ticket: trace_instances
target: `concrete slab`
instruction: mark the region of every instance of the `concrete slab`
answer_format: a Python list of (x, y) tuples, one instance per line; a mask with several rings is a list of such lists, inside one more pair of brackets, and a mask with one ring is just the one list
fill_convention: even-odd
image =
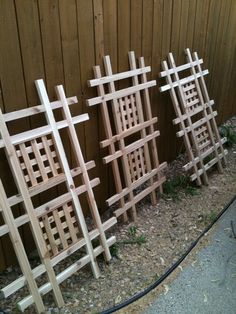
[(232, 238), (231, 223), (232, 220), (236, 230), (236, 201), (235, 201), (222, 216), (208, 236), (210, 240), (210, 245), (200, 251), (196, 257), (196, 262), (186, 266), (180, 274), (169, 286), (169, 290), (166, 295), (162, 294), (156, 300), (144, 313), (149, 314), (159, 313), (174, 314), (236, 314), (236, 239)]

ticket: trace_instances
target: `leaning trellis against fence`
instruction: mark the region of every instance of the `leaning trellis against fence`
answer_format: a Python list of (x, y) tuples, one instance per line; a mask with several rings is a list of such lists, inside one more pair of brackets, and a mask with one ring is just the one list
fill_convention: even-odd
[[(102, 252), (108, 262), (111, 258), (109, 247), (115, 243), (115, 236), (106, 239), (105, 231), (117, 222), (114, 216), (102, 224), (92, 189), (100, 183), (98, 178), (90, 180), (87, 171), (95, 166), (93, 161), (85, 163), (75, 130), (74, 125), (90, 119), (87, 114), (72, 117), (70, 112), (69, 105), (77, 102), (76, 96), (66, 99), (62, 85), (57, 87), (58, 101), (50, 103), (42, 80), (37, 80), (36, 84), (42, 105), (6, 114), (0, 113), (0, 130), (1, 134), (0, 147), (4, 147), (20, 194), (4, 199), (4, 192), (1, 192), (1, 207), (6, 206), (10, 207), (23, 202), (26, 213), (16, 218), (11, 215), (6, 225), (0, 227), (0, 235), (6, 234), (7, 229), (18, 238), (17, 228), (29, 222), (42, 263), (28, 273), (29, 267), (22, 247), (21, 254), (16, 253), (22, 268), (23, 276), (1, 289), (1, 294), (6, 298), (28, 283), (31, 295), (18, 302), (18, 307), (22, 311), (32, 304), (36, 304), (38, 312), (44, 311), (41, 296), (53, 290), (58, 307), (64, 304), (59, 284), (85, 265), (90, 263), (94, 276), (98, 277), (100, 273), (96, 258)], [(38, 128), (20, 133), (11, 136), (7, 126), (7, 122), (37, 114), (45, 112), (47, 124)], [(67, 192), (37, 207), (33, 205), (32, 197), (49, 190), (63, 183), (66, 187)], [(66, 128), (71, 142), (77, 166), (71, 170), (65, 153), (59, 130)], [(61, 272), (56, 275), (53, 267), (61, 261), (83, 247), (86, 249), (86, 254)], [(87, 198), (93, 219), (93, 224), (88, 229), (78, 197), (83, 193), (86, 193)], [(48, 282), (39, 287), (37, 292), (36, 279), (45, 273), (48, 277)], [(56, 122), (53, 111), (60, 108), (62, 111), (63, 120)], [(93, 247), (92, 240), (99, 238), (99, 244)], [(78, 186), (76, 177), (80, 177), (83, 184)]]
[[(99, 96), (86, 101), (89, 106), (100, 104), (105, 132), (107, 139), (101, 142), (101, 147), (108, 147), (109, 151), (109, 155), (103, 158), (104, 163), (112, 163), (113, 174), (116, 187), (116, 194), (106, 201), (109, 206), (119, 201), (120, 207), (115, 210), (116, 217), (123, 215), (124, 220), (127, 221), (127, 211), (130, 210), (134, 220), (136, 217), (136, 203), (143, 199), (146, 195), (151, 194), (152, 203), (156, 204), (156, 190), (159, 189), (162, 193), (162, 184), (166, 181), (162, 171), (166, 168), (166, 163), (159, 164), (156, 143), (156, 138), (160, 135), (159, 131), (154, 130), (154, 125), (157, 121), (157, 117), (152, 117), (148, 88), (156, 85), (156, 81), (147, 81), (146, 74), (152, 70), (149, 66), (145, 66), (143, 58), (140, 58), (140, 68), (136, 68), (136, 62), (134, 52), (129, 52), (130, 71), (113, 74), (109, 56), (104, 56), (104, 64), (106, 76), (102, 77), (100, 67), (95, 65), (94, 70), (95, 79), (88, 81), (90, 87), (96, 86)], [(115, 82), (120, 81), (126, 79), (132, 79), (132, 85), (124, 89), (116, 89)], [(140, 191), (140, 186), (149, 183)], [(121, 164), (117, 161), (120, 157)], [(125, 187), (122, 186), (123, 179)], [(141, 82), (138, 81), (141, 76)]]
[[(174, 60), (172, 53), (168, 54), (169, 67), (166, 61), (161, 62), (163, 70), (160, 74), (160, 77), (165, 77), (167, 84), (160, 88), (161, 92), (169, 90), (177, 118), (173, 120), (173, 124), (179, 124), (181, 130), (177, 132), (177, 137), (183, 137), (189, 161), (183, 168), (187, 171), (190, 170), (193, 172), (190, 177), (191, 181), (196, 180), (199, 185), (203, 183), (208, 184), (207, 170), (211, 168), (216, 163), (219, 171), (223, 172), (222, 161), (226, 162), (226, 158), (227, 150), (224, 150), (223, 145), (226, 141), (226, 137), (221, 139), (219, 133), (215, 119), (217, 112), (212, 110), (214, 101), (210, 100), (205, 83), (204, 76), (208, 74), (208, 70), (202, 70), (201, 65), (204, 61), (198, 58), (197, 53), (193, 53), (193, 58), (189, 49), (185, 49), (188, 63), (177, 67)], [(190, 75), (185, 76), (188, 69), (190, 71)]]

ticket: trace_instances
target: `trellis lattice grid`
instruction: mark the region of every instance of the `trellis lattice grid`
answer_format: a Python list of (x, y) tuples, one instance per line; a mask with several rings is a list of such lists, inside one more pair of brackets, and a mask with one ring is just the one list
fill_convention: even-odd
[(168, 62), (163, 60), (162, 65), (163, 70), (160, 74), (160, 77), (165, 77), (167, 84), (161, 87), (159, 91), (163, 92), (169, 90), (177, 118), (173, 120), (173, 123), (180, 126), (180, 131), (176, 132), (178, 137), (183, 137), (189, 160), (189, 162), (183, 167), (185, 171), (192, 171), (190, 177), (191, 181), (197, 180), (197, 185), (208, 184), (208, 179), (207, 172), (213, 165), (217, 164), (218, 170), (221, 174), (223, 170), (222, 164), (226, 164), (226, 157), (227, 151), (222, 146), (226, 142), (226, 138), (220, 138), (219, 133), (215, 119), (217, 112), (212, 109), (214, 101), (210, 100), (205, 81), (204, 76), (208, 74), (208, 70), (202, 70), (201, 64), (203, 63), (203, 60), (198, 58), (198, 54), (196, 52), (192, 54), (189, 49), (186, 49), (187, 64), (176, 66), (172, 53), (168, 54)]
[[(96, 279), (100, 274), (96, 257), (102, 253), (108, 262), (111, 258), (109, 247), (116, 242), (114, 235), (107, 239), (104, 232), (117, 222), (115, 216), (102, 223), (92, 189), (100, 182), (98, 178), (90, 180), (87, 171), (95, 166), (94, 160), (85, 163), (75, 129), (75, 124), (83, 122), (89, 119), (87, 114), (72, 117), (68, 106), (77, 102), (76, 96), (67, 99), (62, 86), (57, 86), (56, 90), (58, 97), (58, 101), (50, 103), (43, 81), (38, 79), (36, 85), (42, 105), (6, 114), (0, 113), (0, 147), (5, 149), (8, 160), (11, 167), (19, 194), (7, 198), (2, 185), (0, 185), (0, 207), (4, 217), (5, 225), (0, 226), (0, 237), (9, 232), (23, 275), (0, 290), (3, 297), (8, 297), (27, 284), (29, 288), (30, 294), (18, 302), (18, 307), (22, 312), (34, 302), (39, 313), (44, 312), (44, 307), (41, 296), (53, 290), (55, 301), (60, 308), (64, 303), (59, 284), (84, 266), (89, 263)], [(31, 269), (17, 228), (27, 223), (31, 224), (31, 228), (41, 260), (41, 264), (35, 268)], [(7, 123), (21, 118), (25, 118), (44, 111), (47, 124), (38, 128), (13, 135), (10, 135)], [(33, 197), (62, 183), (66, 184), (67, 192), (37, 207), (33, 205)], [(61, 128), (66, 128), (69, 136), (73, 153), (77, 164), (75, 168), (70, 168), (59, 131)], [(54, 270), (54, 266), (64, 259), (84, 247), (87, 253), (57, 275)], [(93, 220), (93, 227), (89, 229), (86, 223), (80, 203), (79, 197), (82, 193), (86, 194)], [(16, 218), (12, 215), (11, 207), (23, 202), (25, 213)], [(48, 275), (48, 282), (37, 288), (36, 278), (44, 274)], [(52, 110), (61, 108), (63, 120), (56, 121)], [(74, 178), (80, 176), (82, 184), (78, 186)], [(99, 244), (94, 247), (92, 240), (99, 238)], [(15, 238), (20, 243), (19, 247), (15, 247)]]
[[(109, 155), (103, 158), (104, 163), (111, 162), (112, 166), (116, 189), (116, 194), (106, 201), (109, 206), (119, 201), (119, 208), (115, 210), (116, 217), (122, 216), (126, 222), (128, 218), (127, 211), (131, 211), (134, 220), (136, 217), (136, 204), (150, 193), (153, 205), (157, 202), (156, 195), (156, 190), (162, 191), (162, 185), (165, 181), (165, 177), (163, 171), (166, 167), (166, 163), (159, 164), (156, 142), (156, 138), (161, 134), (153, 128), (158, 118), (152, 117), (149, 93), (148, 89), (156, 84), (156, 80), (148, 81), (146, 74), (152, 70), (149, 66), (145, 66), (143, 57), (139, 59), (139, 68), (137, 68), (134, 52), (129, 52), (130, 71), (113, 74), (109, 55), (104, 57), (105, 76), (102, 77), (100, 67), (95, 65), (94, 70), (95, 79), (88, 81), (90, 87), (96, 86), (99, 96), (86, 101), (89, 106), (100, 104), (106, 136), (106, 139), (101, 142), (101, 147), (108, 147), (109, 151)], [(115, 84), (122, 84), (124, 79), (132, 80), (132, 84), (127, 88), (121, 89), (117, 89)]]

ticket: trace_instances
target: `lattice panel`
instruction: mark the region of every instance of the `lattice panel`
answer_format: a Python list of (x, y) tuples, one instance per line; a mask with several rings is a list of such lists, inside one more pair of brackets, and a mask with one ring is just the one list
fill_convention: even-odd
[[(18, 302), (18, 308), (23, 311), (34, 303), (38, 312), (44, 312), (44, 306), (41, 296), (52, 290), (58, 307), (63, 307), (64, 301), (59, 284), (89, 263), (93, 274), (98, 279), (100, 272), (96, 257), (103, 253), (107, 262), (111, 259), (109, 247), (114, 244), (116, 240), (115, 236), (106, 237), (105, 231), (109, 229), (118, 221), (113, 217), (102, 223), (92, 189), (100, 183), (98, 178), (90, 179), (87, 171), (95, 166), (94, 160), (85, 163), (74, 125), (89, 120), (87, 114), (72, 117), (69, 104), (77, 103), (76, 96), (67, 99), (62, 86), (57, 86), (56, 90), (59, 100), (50, 104), (43, 80), (37, 80), (36, 85), (42, 105), (5, 114), (0, 111), (0, 147), (5, 149), (19, 193), (5, 200), (0, 183), (0, 213), (3, 202), (7, 208), (6, 213), (10, 215), (12, 206), (23, 202), (26, 212), (15, 219), (11, 214), (6, 225), (0, 227), (0, 236), (6, 234), (9, 228), (14, 234), (13, 243), (19, 262), (22, 267), (23, 275), (5, 287), (1, 287), (1, 294), (7, 298), (27, 284), (30, 294)], [(32, 269), (27, 265), (28, 261), (18, 234), (17, 228), (27, 223), (30, 225), (41, 260), (41, 264)], [(7, 122), (25, 118), (45, 111), (47, 124), (35, 129), (12, 135), (9, 133)], [(71, 169), (68, 160), (59, 132), (61, 128), (66, 128), (71, 145), (73, 157), (77, 164), (75, 168)], [(82, 248), (85, 253), (81, 258), (56, 275), (53, 267), (69, 256)], [(82, 193), (86, 193), (92, 219), (88, 228), (79, 199)], [(35, 207), (32, 198), (47, 190), (50, 199), (47, 203), (40, 194), (41, 206)], [(53, 192), (50, 198), (51, 189), (62, 184), (67, 191), (55, 197)], [(47, 274), (48, 282), (38, 287), (36, 281), (43, 274)], [(54, 115), (54, 109), (61, 109), (63, 120), (56, 121)], [(93, 245), (93, 239), (99, 239), (98, 244)], [(82, 180), (74, 181), (74, 177), (78, 177)], [(75, 183), (82, 182), (79, 186)], [(19, 250), (16, 244), (19, 243)]]
[(128, 160), (130, 172), (130, 174), (132, 182), (136, 181), (137, 180), (143, 176), (148, 172), (145, 160), (144, 149), (142, 148), (140, 148), (129, 154), (128, 155)]
[(194, 109), (198, 108), (200, 104), (200, 99), (199, 101), (198, 95), (195, 84), (193, 83), (188, 83), (183, 85), (183, 91), (184, 95), (186, 112), (193, 111), (194, 111)]
[[(220, 173), (223, 171), (222, 164), (222, 159), (225, 164), (227, 151), (223, 148), (226, 138), (220, 138), (215, 119), (217, 112), (212, 110), (213, 101), (209, 97), (205, 83), (204, 76), (208, 74), (208, 70), (202, 70), (201, 67), (203, 60), (198, 58), (197, 53), (191, 54), (188, 48), (186, 52), (188, 63), (180, 66), (176, 67), (173, 55), (169, 53), (168, 58), (169, 64), (165, 61), (162, 62), (163, 71), (159, 75), (166, 78), (167, 85), (161, 86), (160, 91), (164, 91), (169, 90), (177, 117), (173, 122), (180, 125), (180, 130), (176, 135), (183, 138), (190, 162), (184, 166), (185, 171), (191, 170), (191, 180), (196, 180), (199, 185), (203, 182), (208, 185), (208, 177), (206, 171), (216, 164)], [(190, 71), (190, 75), (183, 78), (179, 76), (182, 71)]]
[[(159, 131), (154, 131), (154, 125), (158, 120), (152, 116), (148, 88), (156, 85), (156, 81), (147, 81), (146, 73), (151, 71), (150, 67), (145, 67), (144, 59), (140, 58), (139, 62), (140, 68), (137, 69), (134, 52), (129, 52), (130, 67), (130, 71), (121, 73), (113, 74), (109, 56), (104, 57), (104, 67), (106, 72), (106, 76), (102, 77), (100, 67), (94, 67), (95, 79), (88, 82), (90, 86), (97, 86), (99, 96), (88, 100), (88, 105), (92, 105), (101, 104), (102, 116), (107, 139), (101, 142), (101, 147), (109, 147), (109, 155), (103, 158), (105, 163), (111, 162), (115, 181), (117, 194), (107, 200), (108, 206), (118, 202), (120, 207), (115, 211), (116, 218), (123, 214), (123, 218), (126, 222), (128, 218), (127, 212), (130, 212), (134, 220), (136, 217), (136, 204), (146, 196), (150, 194), (153, 205), (157, 202), (156, 191), (162, 192), (162, 185), (165, 181), (165, 177), (162, 171), (166, 168), (166, 163), (159, 164), (156, 143), (156, 137), (159, 136)], [(132, 84), (123, 89), (116, 89), (117, 80), (128, 79), (132, 80)], [(145, 182), (146, 184), (143, 190), (140, 188)], [(123, 181), (126, 186), (121, 186)], [(111, 129), (114, 124), (115, 130)], [(105, 94), (105, 90), (110, 91)], [(121, 162), (117, 162), (119, 158)]]
[(21, 168), (23, 172), (24, 177), (28, 187), (34, 187), (41, 183), (45, 183), (51, 178), (58, 176), (62, 171), (58, 156), (56, 152), (55, 145), (53, 139), (51, 135), (47, 135), (45, 136), (39, 137), (30, 141), (25, 142), (15, 146), (16, 152), (20, 162)]
[(77, 242), (80, 237), (79, 234), (78, 220), (75, 213), (72, 202), (67, 203), (60, 207), (55, 209), (49, 213), (42, 216), (39, 219), (40, 226), (49, 252), (51, 257), (56, 255), (62, 251), (68, 248), (72, 245)]
[(118, 116), (120, 121), (122, 131), (124, 131), (138, 124), (139, 122), (138, 114), (137, 109), (135, 95), (130, 95), (123, 98), (117, 99), (119, 106)]

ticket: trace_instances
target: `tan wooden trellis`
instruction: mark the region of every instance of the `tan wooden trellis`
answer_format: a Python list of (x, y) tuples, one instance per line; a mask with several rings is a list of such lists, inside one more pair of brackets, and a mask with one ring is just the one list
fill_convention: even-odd
[[(88, 81), (90, 87), (97, 86), (98, 97), (87, 100), (89, 107), (100, 103), (106, 137), (106, 139), (100, 143), (102, 148), (108, 147), (109, 151), (109, 155), (103, 158), (104, 163), (112, 163), (113, 174), (116, 188), (116, 194), (106, 201), (109, 206), (119, 201), (119, 207), (115, 212), (116, 218), (123, 214), (123, 220), (128, 221), (127, 211), (131, 210), (132, 218), (136, 219), (136, 203), (143, 199), (146, 195), (151, 194), (152, 203), (156, 204), (156, 190), (159, 189), (162, 193), (162, 185), (166, 179), (162, 171), (166, 168), (166, 163), (159, 164), (156, 143), (156, 138), (160, 134), (158, 130), (154, 130), (154, 125), (157, 121), (157, 117), (152, 117), (148, 87), (149, 88), (156, 85), (156, 80), (147, 81), (146, 73), (151, 71), (150, 66), (145, 66), (143, 57), (139, 61), (139, 68), (136, 67), (136, 62), (134, 52), (129, 52), (130, 71), (113, 74), (109, 55), (104, 57), (105, 76), (102, 77), (100, 67), (95, 65), (94, 70), (95, 79)], [(132, 79), (132, 85), (124, 89), (116, 89), (115, 82), (120, 81), (126, 79)], [(136, 189), (145, 183), (149, 184), (142, 189)], [(115, 131), (111, 128), (114, 123)], [(121, 164), (117, 161), (120, 157)]]
[[(111, 258), (109, 247), (117, 241), (114, 236), (106, 239), (105, 232), (118, 221), (113, 217), (102, 224), (97, 207), (92, 188), (99, 184), (99, 178), (90, 180), (87, 171), (95, 166), (94, 161), (85, 163), (75, 129), (75, 124), (80, 123), (89, 119), (87, 114), (72, 117), (68, 106), (77, 102), (76, 96), (66, 99), (64, 91), (62, 86), (57, 86), (56, 90), (58, 97), (58, 101), (50, 103), (42, 80), (37, 80), (36, 85), (42, 105), (6, 114), (0, 113), (0, 147), (5, 149), (19, 193), (20, 194), (7, 198), (3, 188), (0, 183), (0, 208), (6, 225), (0, 226), (0, 236), (9, 232), (22, 270), (23, 275), (5, 287), (1, 289), (1, 296), (8, 297), (27, 284), (31, 294), (18, 302), (18, 308), (23, 311), (34, 302), (38, 312), (42, 312), (44, 308), (41, 296), (53, 290), (56, 303), (60, 308), (64, 303), (59, 284), (85, 265), (90, 263), (94, 275), (97, 279), (100, 274), (96, 258), (99, 254), (104, 253), (105, 258), (108, 262)], [(30, 224), (32, 233), (41, 259), (41, 264), (31, 270), (22, 242), (19, 235), (18, 228), (26, 223)], [(7, 125), (7, 122), (37, 114), (44, 112), (48, 124), (41, 127), (14, 135), (10, 135)], [(33, 205), (32, 198), (42, 192), (63, 183), (67, 186), (67, 192), (37, 207)], [(62, 127), (67, 129), (77, 166), (71, 170), (66, 156), (59, 131)], [(53, 267), (61, 261), (83, 247), (86, 249), (86, 254), (61, 272), (56, 274)], [(88, 230), (78, 196), (85, 192), (93, 219), (94, 226)], [(15, 219), (11, 211), (11, 207), (22, 202), (26, 212)], [(48, 277), (48, 282), (37, 288), (36, 279), (45, 273)], [(62, 108), (63, 120), (56, 121), (52, 110)], [(77, 176), (81, 177), (82, 185), (76, 186), (75, 180)], [(92, 240), (99, 238), (99, 244), (94, 247)]]
[[(189, 161), (183, 168), (186, 171), (190, 170), (192, 173), (190, 177), (191, 181), (197, 180), (198, 185), (204, 184), (208, 184), (207, 170), (216, 164), (220, 173), (223, 171), (222, 164), (222, 160), (225, 165), (227, 150), (224, 150), (223, 145), (226, 141), (226, 138), (220, 138), (219, 133), (215, 119), (217, 112), (212, 109), (214, 101), (210, 100), (205, 81), (204, 76), (208, 74), (208, 70), (202, 70), (201, 65), (204, 61), (198, 58), (198, 54), (196, 52), (191, 55), (190, 49), (186, 49), (187, 63), (180, 66), (176, 66), (172, 53), (168, 54), (169, 67), (167, 61), (162, 62), (163, 71), (160, 73), (160, 77), (165, 77), (167, 84), (159, 88), (161, 92), (169, 90), (177, 118), (173, 120), (173, 124), (180, 126), (180, 131), (177, 132), (177, 137), (183, 137)], [(188, 70), (191, 74), (186, 74)]]

